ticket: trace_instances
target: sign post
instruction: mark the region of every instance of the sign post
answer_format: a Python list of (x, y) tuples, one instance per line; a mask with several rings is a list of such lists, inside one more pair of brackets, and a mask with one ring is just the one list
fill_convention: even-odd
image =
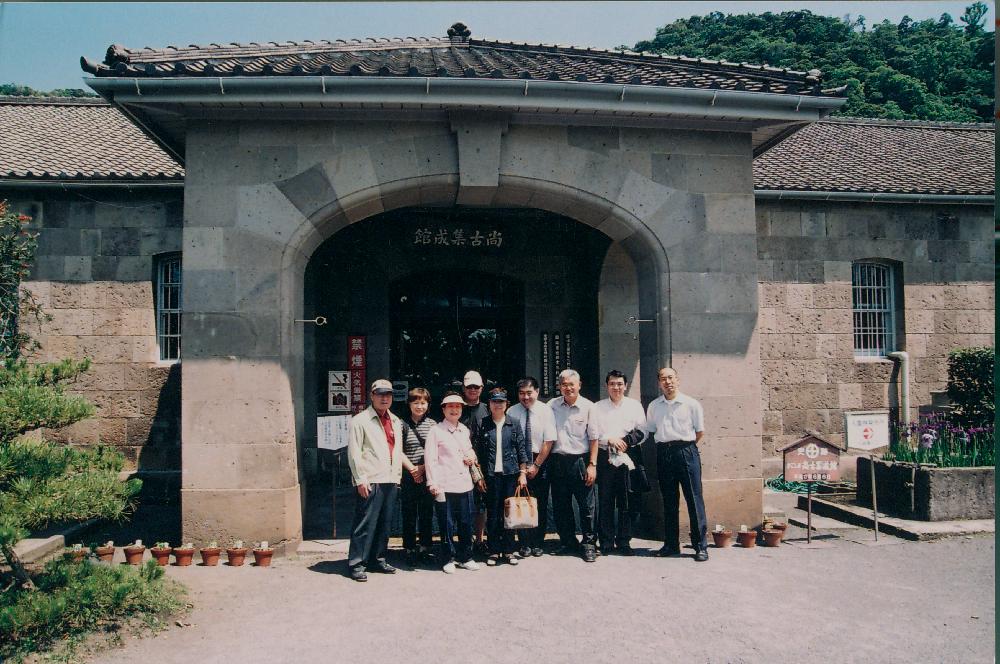
[(870, 469), (870, 478), (873, 508), (874, 538), (877, 543), (879, 528), (877, 505), (877, 493), (875, 479), (875, 455), (873, 450), (889, 446), (889, 410), (873, 410), (871, 411), (852, 411), (844, 413), (847, 447), (869, 451)]
[(824, 438), (818, 432), (808, 431), (806, 436), (787, 445), (779, 450), (783, 453), (783, 474), (786, 482), (805, 482), (807, 486), (807, 544), (811, 544), (812, 491), (815, 481), (838, 481), (840, 477), (840, 448)]

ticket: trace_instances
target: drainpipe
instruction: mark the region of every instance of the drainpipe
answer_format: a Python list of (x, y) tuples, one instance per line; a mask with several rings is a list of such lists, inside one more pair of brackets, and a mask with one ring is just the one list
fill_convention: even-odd
[(909, 364), (910, 360), (908, 352), (904, 351), (897, 351), (886, 354), (889, 358), (900, 363), (900, 370), (901, 376), (900, 381), (901, 401), (901, 423), (905, 425), (910, 423), (910, 397)]

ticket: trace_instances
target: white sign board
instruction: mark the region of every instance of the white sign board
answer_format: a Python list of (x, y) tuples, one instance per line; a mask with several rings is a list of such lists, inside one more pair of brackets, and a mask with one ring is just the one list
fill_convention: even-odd
[(409, 387), (408, 381), (396, 380), (392, 381), (393, 389), (393, 402), (405, 402), (407, 398)]
[(348, 441), (350, 415), (338, 415), (336, 416), (322, 416), (317, 418), (317, 447), (321, 449), (336, 450), (346, 448)]
[(346, 413), (350, 412), (350, 376), (349, 371), (328, 371), (328, 412), (335, 413)]
[(889, 434), (890, 424), (889, 410), (874, 410), (872, 411), (851, 411), (845, 412), (845, 426), (847, 449), (870, 450), (886, 447), (890, 444)]

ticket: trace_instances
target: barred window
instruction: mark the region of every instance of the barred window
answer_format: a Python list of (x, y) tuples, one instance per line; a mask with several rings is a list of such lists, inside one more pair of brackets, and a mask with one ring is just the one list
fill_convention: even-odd
[(157, 328), (157, 338), (161, 360), (179, 360), (181, 351), (182, 281), (180, 253), (162, 256), (157, 262), (156, 302)]
[(852, 289), (854, 353), (855, 357), (885, 357), (887, 353), (896, 351), (895, 288), (893, 270), (890, 265), (872, 262), (855, 262), (852, 267)]

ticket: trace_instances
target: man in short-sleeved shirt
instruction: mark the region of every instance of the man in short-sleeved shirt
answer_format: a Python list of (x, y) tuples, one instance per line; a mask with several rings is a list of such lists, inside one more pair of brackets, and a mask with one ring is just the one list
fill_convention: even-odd
[(537, 499), (539, 522), (537, 528), (522, 530), (518, 533), (522, 557), (543, 555), (544, 540), (547, 529), (547, 517), (550, 488), (549, 465), (539, 460), (543, 446), (547, 443), (551, 446), (555, 441), (557, 435), (554, 416), (549, 405), (538, 400), (539, 383), (535, 378), (528, 376), (517, 382), (517, 394), (519, 402), (508, 410), (507, 417), (523, 430), (529, 446), (528, 488), (530, 495)]
[[(551, 475), (553, 504), (561, 546), (559, 553), (568, 554), (582, 553), (583, 561), (590, 562), (596, 561), (595, 498), (596, 463), (600, 433), (594, 403), (579, 394), (581, 381), (577, 371), (567, 369), (559, 374), (559, 385), (562, 395), (549, 402), (556, 424), (556, 439), (554, 443), (544, 445), (535, 463), (545, 463), (551, 451), (552, 461)], [(572, 506), (573, 499), (577, 501), (583, 538), (582, 546), (576, 538), (576, 529)]]
[(647, 430), (652, 433), (656, 446), (657, 472), (664, 510), (664, 544), (657, 554), (661, 556), (680, 555), (678, 514), (679, 506), (678, 487), (683, 491), (688, 510), (691, 532), (691, 539), (696, 561), (707, 561), (707, 525), (702, 488), (702, 469), (698, 443), (703, 439), (704, 427), (703, 409), (695, 399), (679, 392), (679, 379), (676, 371), (666, 366), (657, 373), (662, 394), (647, 407)]

